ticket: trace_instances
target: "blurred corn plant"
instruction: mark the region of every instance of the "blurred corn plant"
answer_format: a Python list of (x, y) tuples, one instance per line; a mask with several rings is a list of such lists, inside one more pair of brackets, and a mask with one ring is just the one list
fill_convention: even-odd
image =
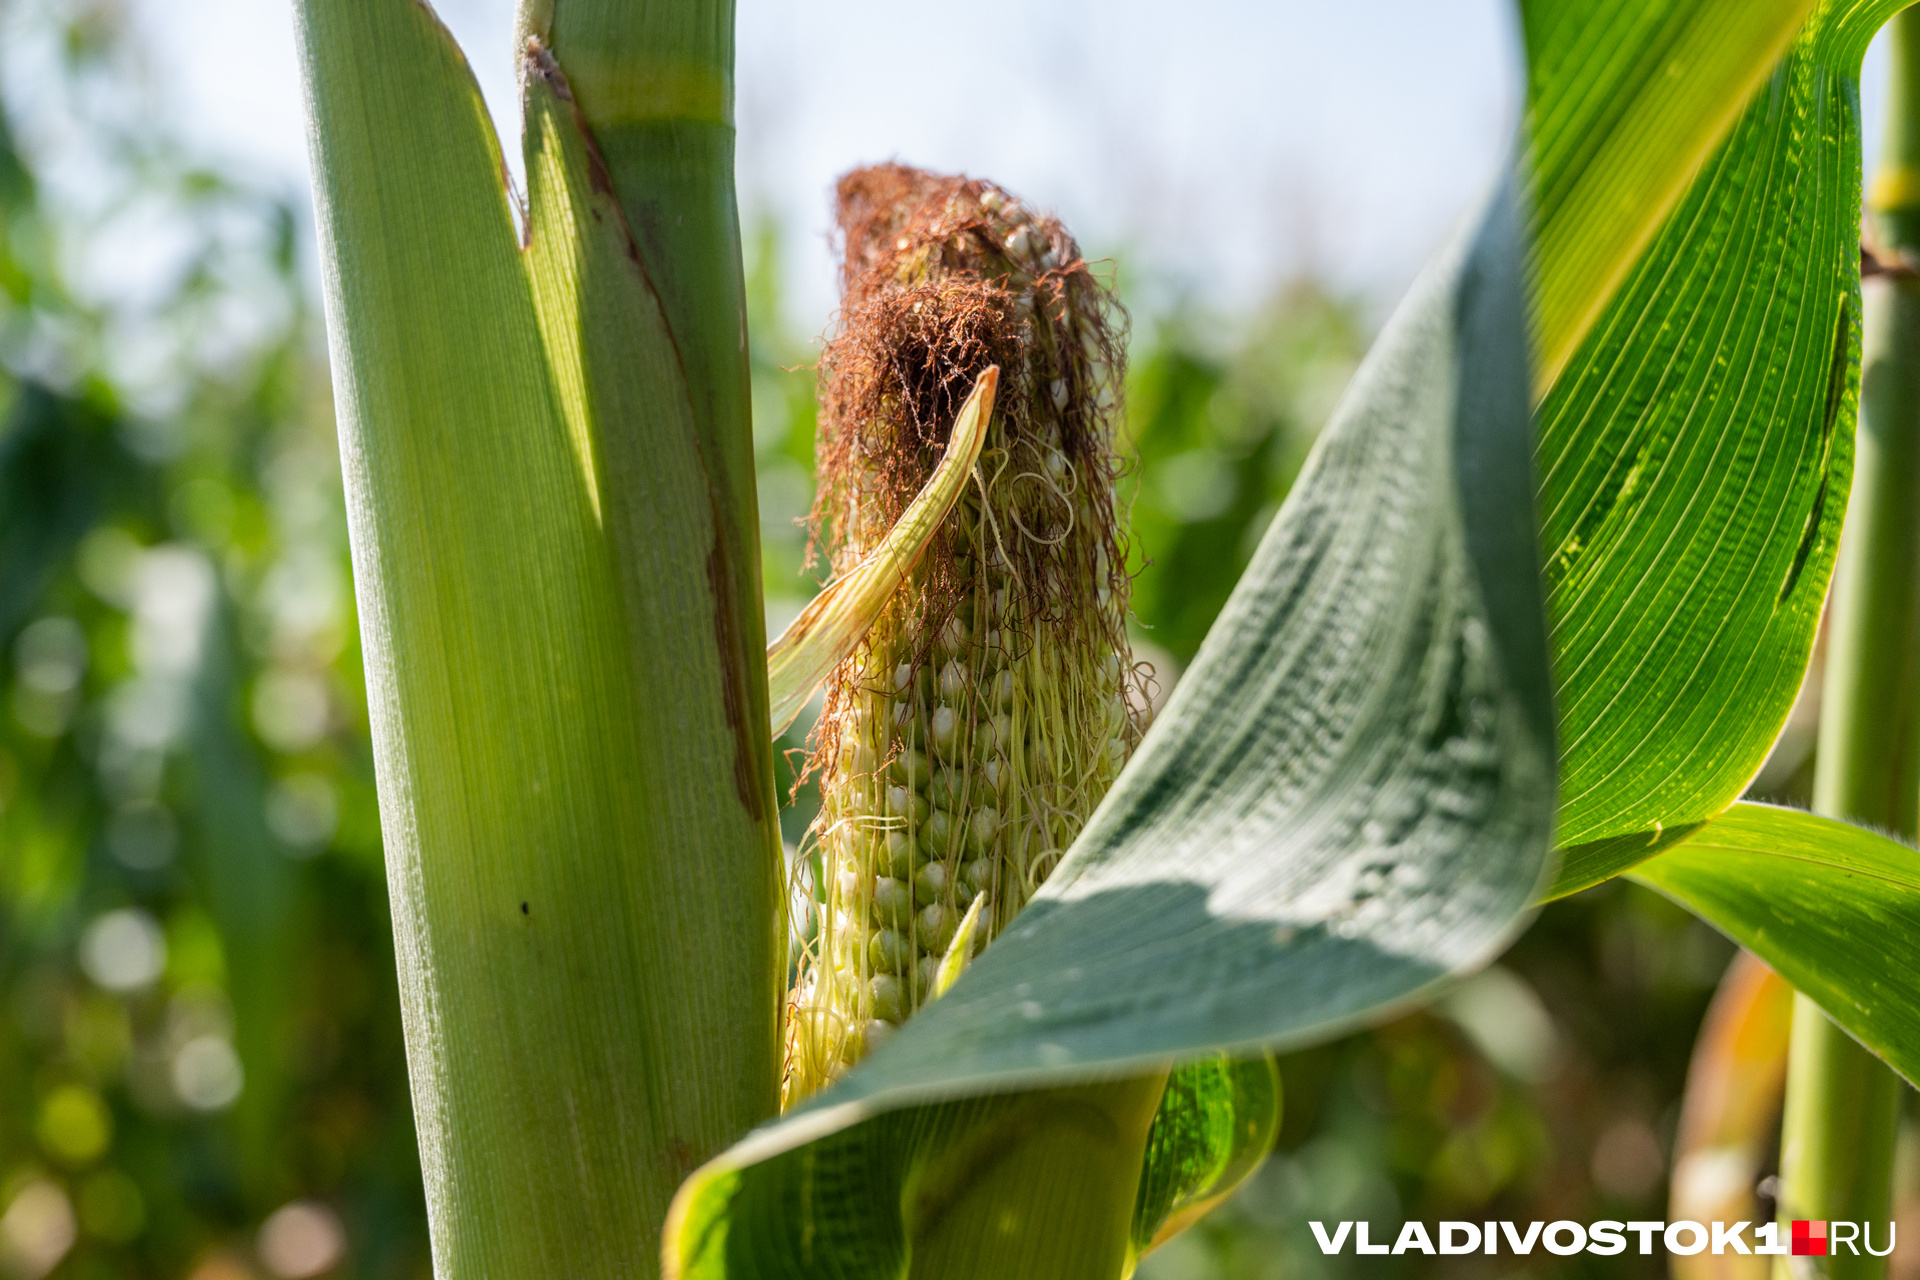
[[(1279, 1104), (1260, 1054), (1313, 1043), (1433, 996), (1502, 952), (1538, 904), (1631, 871), (1755, 949), (1868, 1050), (1913, 1076), (1920, 965), (1863, 963), (1860, 940), (1893, 922), (1897, 949), (1920, 913), (1920, 891), (1905, 847), (1841, 822), (1736, 801), (1787, 717), (1815, 636), (1851, 477), (1858, 357), (1858, 62), (1897, 2), (1541, 0), (1523, 5), (1529, 108), (1515, 173), (1414, 287), (1357, 373), (1166, 708), (1046, 884), (960, 976), (851, 1071), (775, 1121), (787, 907), (769, 728), (742, 271), (732, 191), (732, 6), (544, 0), (522, 10), (527, 200), (513, 200), (471, 74), (419, 0), (306, 0), (296, 7), (308, 87), (327, 299), (401, 985), (436, 1264), (441, 1274), (616, 1274), (654, 1265), (683, 1276), (1116, 1275), (1230, 1189), (1257, 1161)], [(1217, 501), (1194, 466), (1182, 501)]]

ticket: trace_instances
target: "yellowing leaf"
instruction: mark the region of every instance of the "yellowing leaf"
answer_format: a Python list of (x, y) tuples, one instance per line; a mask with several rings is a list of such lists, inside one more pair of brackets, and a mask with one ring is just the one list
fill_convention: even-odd
[(767, 649), (772, 735), (777, 736), (792, 722), (817, 687), (836, 666), (850, 656), (923, 553), (962, 490), (980, 454), (997, 389), (999, 370), (997, 365), (984, 370), (958, 414), (945, 453), (931, 477), (881, 544), (856, 568), (828, 585)]

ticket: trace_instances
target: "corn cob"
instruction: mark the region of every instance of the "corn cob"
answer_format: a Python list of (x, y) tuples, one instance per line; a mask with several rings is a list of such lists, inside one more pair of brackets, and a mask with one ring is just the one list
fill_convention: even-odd
[[(784, 1100), (789, 1106), (845, 1070), (934, 994), (943, 958), (986, 943), (1020, 911), (1082, 827), (1140, 737), (1144, 704), (1123, 628), (1129, 586), (1119, 532), (1113, 440), (1123, 373), (1124, 316), (1057, 219), (1038, 215), (994, 184), (889, 165), (852, 172), (839, 185), (839, 224), (844, 243), (842, 323), (824, 352), (814, 534), (837, 574), (851, 570), (884, 536), (933, 469), (960, 405), (984, 368), (999, 366), (1001, 385), (973, 482), (860, 649), (831, 676), (809, 766), (821, 779), (822, 805), (800, 873), (817, 877), (804, 896), (819, 903), (789, 1002)], [(977, 921), (959, 945), (954, 936), (970, 909)]]

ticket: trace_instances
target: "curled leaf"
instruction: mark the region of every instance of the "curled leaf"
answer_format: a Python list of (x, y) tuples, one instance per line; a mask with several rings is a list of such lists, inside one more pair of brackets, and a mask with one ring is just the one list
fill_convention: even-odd
[(1132, 1244), (1139, 1253), (1149, 1252), (1199, 1219), (1228, 1196), (1259, 1167), (1277, 1135), (1282, 1114), (1282, 1089), (1277, 1064), (1271, 1054), (1241, 1059), (1222, 1052), (1173, 1068), (1150, 1134), (1135, 1210)]
[(883, 542), (856, 568), (827, 586), (767, 649), (772, 735), (777, 736), (795, 719), (811, 694), (835, 667), (851, 655), (926, 548), (962, 490), (980, 454), (993, 408), (999, 374), (999, 366), (991, 366), (981, 374), (957, 416), (945, 453), (932, 475)]

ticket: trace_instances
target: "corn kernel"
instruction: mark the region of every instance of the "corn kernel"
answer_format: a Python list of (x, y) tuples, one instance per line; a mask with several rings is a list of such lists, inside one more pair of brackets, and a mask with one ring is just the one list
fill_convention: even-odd
[(921, 947), (936, 953), (943, 953), (951, 941), (958, 924), (958, 917), (951, 908), (936, 902), (922, 909), (916, 918), (915, 927), (915, 936)]
[(899, 979), (889, 974), (881, 974), (871, 981), (872, 1011), (875, 1018), (887, 1023), (899, 1023), (906, 1011), (905, 993)]
[(903, 927), (911, 917), (913, 910), (913, 894), (904, 881), (891, 877), (883, 877), (876, 882), (872, 900), (875, 915), (882, 923), (896, 928)]
[(931, 862), (921, 868), (914, 879), (914, 897), (916, 901), (925, 904), (936, 904), (948, 895), (949, 877), (944, 864), (937, 862)]
[(869, 948), (869, 957), (875, 970), (884, 971), (896, 971), (905, 966), (911, 956), (911, 948), (902, 933), (892, 929), (883, 929), (873, 935)]

